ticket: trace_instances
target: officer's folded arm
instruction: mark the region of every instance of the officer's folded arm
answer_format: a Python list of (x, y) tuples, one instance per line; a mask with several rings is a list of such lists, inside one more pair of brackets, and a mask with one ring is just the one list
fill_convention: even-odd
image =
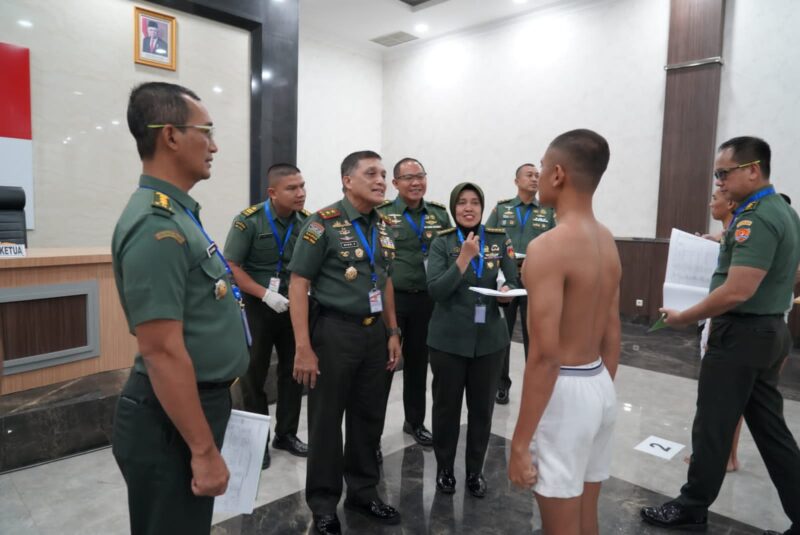
[(192, 491), (197, 496), (218, 496), (226, 491), (229, 475), (228, 469), (215, 444), (211, 430), (201, 407), (193, 365), (184, 343), (182, 322), (177, 320), (150, 320), (136, 326), (136, 339), (153, 389), (162, 407), (181, 435), (191, 451)]

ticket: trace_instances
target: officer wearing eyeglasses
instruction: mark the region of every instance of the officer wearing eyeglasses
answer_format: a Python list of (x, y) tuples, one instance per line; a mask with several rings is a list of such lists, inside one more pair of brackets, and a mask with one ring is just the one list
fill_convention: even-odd
[(687, 481), (677, 498), (663, 505), (643, 508), (641, 514), (645, 521), (658, 526), (677, 529), (705, 529), (708, 508), (716, 499), (726, 472), (726, 466), (737, 421), (743, 415), (765, 463), (792, 526), (786, 533), (800, 534), (800, 451), (784, 419), (782, 397), (777, 388), (780, 366), (792, 342), (783, 314), (791, 305), (795, 275), (800, 259), (800, 217), (775, 191), (770, 181), (770, 147), (764, 140), (752, 137), (738, 137), (721, 144), (716, 159), (716, 184), (724, 196), (738, 204), (720, 247), (718, 264), (712, 278), (710, 293), (703, 301), (684, 311), (664, 310), (666, 324), (675, 326), (691, 324), (712, 317), (707, 350), (702, 362), (698, 386), (697, 409), (692, 432), (692, 454)]
[[(452, 227), (445, 205), (424, 199), (427, 189), (427, 174), (422, 164), (414, 158), (403, 158), (394, 165), (392, 185), (399, 191), (397, 197), (376, 207), (391, 222), (396, 250), (392, 278), (394, 285), (398, 326), (402, 332), (403, 368), (403, 400), (405, 419), (403, 431), (409, 434), (422, 446), (432, 446), (433, 440), (431, 433), (425, 426), (427, 374), (429, 360), (427, 342), (428, 326), (433, 309), (433, 302), (427, 291), (426, 271), (430, 244), (439, 232)], [(386, 394), (388, 400), (393, 374), (389, 374)]]

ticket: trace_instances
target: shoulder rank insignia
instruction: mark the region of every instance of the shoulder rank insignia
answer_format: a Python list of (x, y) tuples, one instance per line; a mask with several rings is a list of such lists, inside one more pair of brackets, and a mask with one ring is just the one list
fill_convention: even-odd
[(742, 211), (742, 212), (751, 211), (755, 209), (759, 203), (759, 201), (753, 201), (746, 205), (745, 207)]
[(302, 209), (299, 213), (304, 217), (309, 217), (311, 214), (312, 213), (305, 209)]
[(386, 215), (385, 215), (381, 213), (378, 214), (380, 219), (380, 220), (384, 225), (393, 226), (395, 223), (391, 218)]
[(340, 216), (341, 212), (335, 208), (329, 208), (323, 209), (317, 212), (321, 218), (325, 220), (332, 219), (336, 217)]
[(164, 230), (156, 233), (155, 237), (158, 241), (165, 239), (172, 239), (182, 245), (186, 242), (185, 237), (178, 232), (173, 230)]
[(515, 199), (513, 198), (509, 198), (505, 199), (499, 200), (497, 202), (498, 205), (503, 204), (509, 203)]
[(447, 207), (441, 203), (434, 201), (425, 201), (426, 203), (431, 205), (442, 209), (447, 210)]
[(456, 229), (455, 227), (451, 227), (451, 228), (446, 229), (438, 232), (437, 236), (443, 236), (454, 232)]
[(242, 216), (247, 217), (255, 213), (259, 210), (260, 205), (253, 205), (242, 211), (241, 214)]
[(159, 208), (173, 214), (174, 212), (171, 206), (171, 202), (169, 197), (163, 193), (158, 191), (154, 191), (154, 196), (152, 206)]
[(386, 200), (384, 201), (376, 207), (378, 209), (386, 207), (392, 204), (393, 204), (394, 201), (390, 200)]
[(242, 222), (243, 221), (236, 220), (234, 223), (234, 227), (240, 231), (244, 231), (247, 227), (246, 223)]
[(499, 228), (485, 227), (485, 231), (489, 233), (496, 234), (505, 234), (505, 230), (501, 228)]

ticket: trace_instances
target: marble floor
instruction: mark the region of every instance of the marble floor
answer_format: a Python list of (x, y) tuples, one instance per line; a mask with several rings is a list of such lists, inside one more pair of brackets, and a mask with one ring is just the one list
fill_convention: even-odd
[[(687, 474), (683, 458), (688, 453), (695, 398), (697, 365), (691, 333), (660, 333), (658, 337), (644, 336), (644, 327), (626, 324), (623, 339), (623, 357), (616, 383), (619, 407), (611, 481), (604, 485), (600, 506), (602, 533), (631, 534), (657, 534), (638, 520), (638, 508), (645, 504), (659, 503), (676, 494)], [(340, 517), (348, 533), (540, 533), (540, 521), (530, 493), (512, 489), (505, 476), (508, 447), (519, 408), (519, 388), (524, 364), (521, 343), (512, 344), (512, 377), (511, 404), (496, 407), (485, 473), (491, 489), (486, 499), (478, 501), (463, 493), (464, 474), (457, 469), (458, 491), (453, 497), (437, 496), (434, 484), (435, 463), (432, 451), (418, 447), (401, 429), (403, 420), (401, 376), (397, 374), (389, 405), (383, 444), (385, 459), (381, 491), (389, 502), (401, 508), (403, 524), (383, 529), (343, 511)], [(0, 535), (124, 534), (129, 532), (124, 484), (108, 448), (0, 475)], [(758, 534), (764, 529), (785, 530), (789, 524), (750, 435), (745, 427), (739, 444), (740, 470), (727, 476), (719, 497), (712, 507), (710, 534)], [(235, 517), (215, 516), (213, 534), (270, 534), (310, 533), (310, 515), (302, 499), (306, 464), (282, 451), (272, 450), (272, 466), (262, 474), (255, 514)], [(796, 437), (800, 437), (800, 376), (795, 355), (784, 372), (787, 420)], [(669, 461), (635, 450), (635, 446), (652, 435), (687, 446)], [(305, 414), (298, 435), (306, 437)]]

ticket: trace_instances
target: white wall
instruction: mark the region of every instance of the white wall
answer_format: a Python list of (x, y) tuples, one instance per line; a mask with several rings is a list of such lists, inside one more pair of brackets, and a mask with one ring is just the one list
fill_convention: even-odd
[[(125, 115), (130, 88), (144, 81), (164, 81), (182, 84), (197, 92), (206, 105), (217, 128), (216, 137), (220, 149), (213, 164), (211, 179), (196, 186), (191, 193), (204, 207), (201, 216), (210, 236), (223, 243), (233, 216), (248, 205), (249, 161), (249, 34), (244, 31), (181, 12), (139, 2), (141, 6), (177, 17), (177, 72), (134, 64), (133, 3), (125, 0), (3, 0), (0, 21), (1, 41), (30, 48), (34, 180), (36, 211), (35, 230), (29, 233), (29, 245), (36, 247), (109, 246), (114, 225), (130, 195), (136, 187), (141, 169), (133, 138), (128, 131)], [(33, 22), (33, 28), (23, 28), (16, 23), (20, 18)], [(212, 86), (219, 85), (223, 91), (214, 94)]]
[(465, 179), (475, 180), (485, 188), (488, 207), (498, 198), (514, 196), (513, 173), (518, 165), (527, 161), (538, 163), (548, 143), (559, 133), (575, 128), (592, 128), (608, 138), (612, 159), (596, 196), (596, 212), (617, 236), (654, 237), (655, 231), (660, 161), (669, 16), (669, 0), (608, 0), (564, 3), (512, 21), (410, 47), (388, 57), (384, 64), (383, 151), (388, 162), (404, 156), (418, 157), (429, 169), (429, 198), (446, 202), (453, 185)]
[[(717, 145), (734, 136), (751, 135), (762, 137), (770, 144), (772, 151), (772, 167), (771, 178), (777, 190), (791, 196), (794, 208), (800, 210), (800, 184), (797, 152), (800, 135), (800, 50), (795, 41), (795, 30), (800, 24), (800, 3), (795, 0), (728, 0), (726, 7), (725, 37), (723, 47), (724, 64), (722, 73)], [(720, 225), (712, 223), (712, 230)]]
[(298, 98), (298, 146), (297, 165), (302, 170), (307, 186), (306, 208), (314, 211), (341, 198), (340, 164), (344, 157), (351, 152), (367, 149), (381, 152), (382, 144), (381, 130), (383, 121), (382, 102), (383, 81), (382, 74), (382, 62), (380, 56), (344, 47), (325, 37), (314, 34), (300, 23)]

